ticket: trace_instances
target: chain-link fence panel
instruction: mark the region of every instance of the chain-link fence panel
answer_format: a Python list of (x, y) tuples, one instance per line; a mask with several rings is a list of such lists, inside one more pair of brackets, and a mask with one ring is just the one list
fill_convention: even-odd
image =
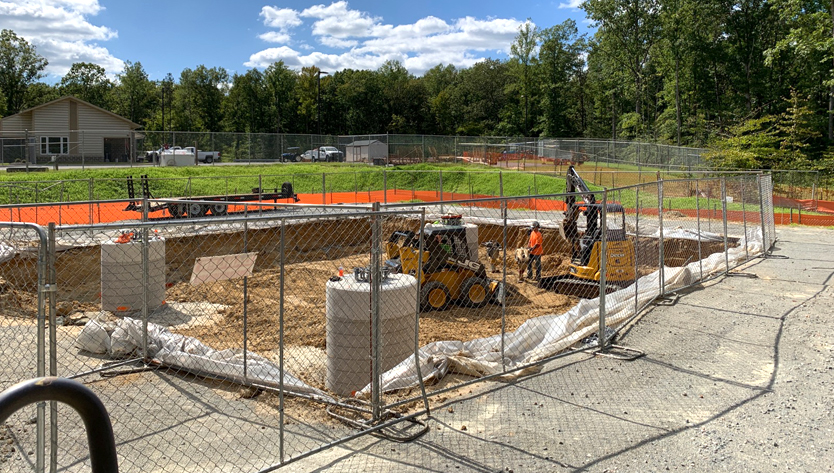
[[(46, 375), (48, 368), (46, 360), (46, 331), (52, 326), (48, 324), (45, 299), (48, 295), (46, 234), (43, 228), (30, 224), (1, 223), (0, 228), (0, 335), (0, 356), (3, 360), (0, 392), (23, 380)], [(23, 408), (11, 416), (0, 428), (0, 471), (29, 471), (42, 468), (45, 463), (44, 447), (47, 406), (43, 403)]]

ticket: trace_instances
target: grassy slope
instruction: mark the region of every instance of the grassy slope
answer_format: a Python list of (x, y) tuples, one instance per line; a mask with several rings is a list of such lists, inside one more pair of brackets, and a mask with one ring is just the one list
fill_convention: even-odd
[[(260, 185), (267, 189), (280, 188), (282, 182), (292, 182), (296, 193), (322, 193), (323, 175), (326, 192), (365, 192), (369, 190), (382, 190), (386, 176), (388, 189), (436, 191), (440, 189), (440, 175), (442, 170), (443, 191), (447, 193), (490, 195), (500, 195), (499, 173), (497, 169), (467, 165), (419, 164), (386, 169), (364, 165), (331, 163), (325, 164), (302, 163), (289, 165), (279, 164), (229, 166), (115, 168), (53, 171), (29, 174), (19, 173), (0, 173), (0, 204), (16, 203), (84, 201), (90, 199), (92, 181), (92, 200), (115, 200), (127, 198), (126, 177), (147, 174), (152, 180), (150, 186), (152, 192), (157, 198), (241, 193), (248, 192)], [(539, 175), (503, 169), (504, 196), (524, 196), (532, 194), (555, 194), (565, 192), (565, 179), (555, 174)], [(707, 200), (702, 198), (698, 204), (695, 197), (671, 197), (672, 208), (684, 209), (707, 208)], [(621, 202), (628, 208), (634, 208), (637, 196), (633, 189), (614, 191), (609, 199)], [(641, 208), (657, 207), (657, 195), (651, 193), (655, 187), (649, 184), (640, 195)], [(736, 202), (728, 205), (729, 210), (742, 210), (742, 205)], [(718, 204), (720, 210), (720, 201), (711, 198), (709, 207)], [(758, 206), (744, 205), (745, 210), (756, 211)], [(592, 190), (602, 190), (601, 186), (594, 186), (588, 183)], [(664, 197), (664, 205), (670, 204), (670, 197)]]

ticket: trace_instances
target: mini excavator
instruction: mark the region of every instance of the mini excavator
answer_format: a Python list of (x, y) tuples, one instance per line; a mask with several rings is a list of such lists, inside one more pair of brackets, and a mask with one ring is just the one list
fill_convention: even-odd
[[(635, 278), (634, 251), (632, 244), (627, 237), (625, 227), (625, 211), (622, 205), (611, 203), (598, 203), (593, 193), (571, 165), (566, 174), (567, 185), (566, 210), (560, 231), (562, 236), (571, 246), (571, 260), (568, 274), (547, 277), (543, 277), (539, 283), (539, 287), (553, 290), (556, 292), (586, 298), (593, 298), (599, 295), (600, 270), (601, 266), (602, 233), (601, 224), (603, 204), (608, 215), (607, 221), (606, 280), (606, 293), (612, 292), (632, 284)], [(580, 235), (577, 223), (581, 213), (586, 219), (585, 231)], [(581, 196), (581, 201), (577, 203), (577, 196)]]

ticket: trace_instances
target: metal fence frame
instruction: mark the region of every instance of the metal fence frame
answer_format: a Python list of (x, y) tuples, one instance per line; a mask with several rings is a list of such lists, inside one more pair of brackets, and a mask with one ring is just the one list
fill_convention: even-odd
[[(609, 352), (621, 348), (613, 345), (614, 336), (652, 304), (668, 300), (681, 290), (710, 279), (730, 275), (733, 269), (755, 257), (766, 256), (776, 241), (771, 193), (772, 181), (770, 175), (748, 174), (736, 177), (667, 180), (597, 191), (598, 201), (634, 202), (626, 211), (628, 231), (633, 237), (635, 269), (641, 259), (650, 270), (656, 268), (657, 280), (640, 278), (633, 283), (634, 293), (624, 290), (607, 294), (607, 258), (601, 258), (598, 300), (598, 325), (585, 330), (596, 331), (601, 340), (575, 351), (566, 350), (511, 368), (504, 365), (506, 296), (501, 302), (501, 372), (472, 379), (461, 384), (433, 390), (424, 385), (419, 360), (420, 306), (412, 307), (415, 319), (414, 358), (419, 381), (419, 394), (403, 399), (386, 399), (380, 388), (380, 288), (383, 248), (382, 219), (410, 215), (422, 228), (428, 215), (464, 210), (496, 217), (502, 228), (501, 280), (506, 285), (508, 278), (508, 222), (558, 214), (558, 211), (539, 209), (541, 202), (564, 199), (567, 194), (548, 194), (513, 197), (506, 196), (427, 203), (397, 203), (349, 206), (302, 206), (281, 204), (281, 208), (296, 213), (277, 215), (255, 211), (274, 208), (273, 204), (248, 204), (252, 210), (244, 215), (212, 219), (214, 226), (225, 225), (245, 233), (261, 224), (280, 228), (279, 250), (280, 254), (279, 318), (281, 386), (249, 385), (275, 392), (279, 398), (279, 452), (275, 461), (250, 466), (261, 471), (269, 471), (367, 434), (381, 432), (396, 423), (417, 418), (430, 411), (429, 398), (461, 387), (508, 374), (582, 351)], [(369, 418), (360, 428), (287, 454), (284, 444), (293, 445), (284, 428), (284, 341), (285, 281), (284, 263), (287, 252), (284, 241), (288, 221), (310, 221), (367, 218), (371, 231), (368, 239), (371, 277), (372, 383), (369, 407), (362, 408), (339, 401), (329, 405), (351, 409)], [(38, 376), (67, 374), (75, 378), (119, 368), (123, 363), (67, 372), (59, 361), (66, 353), (59, 354), (56, 330), (56, 308), (59, 291), (56, 267), (57, 240), (65, 241), (72, 235), (91, 233), (109, 235), (125, 228), (126, 223), (41, 227), (32, 224), (2, 223), (0, 230), (28, 229), (37, 232), (38, 263), (37, 284)], [(155, 229), (206, 225), (207, 221), (199, 219), (148, 222), (146, 212), (142, 222), (129, 223), (128, 227), (142, 233), (143, 297), (141, 316), (144, 331), (143, 345), (138, 358), (148, 363), (148, 279), (150, 234)], [(56, 443), (60, 417), (54, 403), (50, 411), (50, 432), (47, 445), (45, 404), (37, 408), (36, 471), (45, 471), (49, 451), (49, 468), (56, 469), (59, 450)], [(665, 260), (675, 239), (672, 226), (677, 223), (696, 235), (697, 259), (669, 266)], [(714, 217), (721, 250), (709, 257), (723, 254), (722, 264), (705, 274), (702, 236), (704, 215), (708, 218), (711, 231)], [(761, 233), (762, 254), (750, 254), (747, 245), (743, 255), (734, 255), (731, 263), (729, 233), (742, 241)], [(603, 205), (601, 223), (601, 254), (607, 255), (608, 231), (607, 205)], [(413, 401), (423, 406), (402, 417), (386, 418), (384, 414)], [(719, 188), (720, 216), (701, 201), (705, 198), (711, 200)], [(647, 299), (640, 294), (646, 283), (656, 286), (657, 294)], [(647, 237), (657, 241), (657, 250), (650, 245), (640, 246)], [(657, 225), (657, 236), (652, 236), (646, 228)], [(243, 346), (246, 359), (246, 325), (244, 321)], [(425, 246), (420, 232), (419, 255)], [(680, 276), (682, 267), (688, 267), (685, 279)], [(615, 318), (615, 322), (607, 323), (609, 314)], [(664, 225), (664, 218), (670, 218), (670, 226)], [(247, 299), (244, 281), (244, 308)], [(499, 193), (504, 194), (501, 180)]]

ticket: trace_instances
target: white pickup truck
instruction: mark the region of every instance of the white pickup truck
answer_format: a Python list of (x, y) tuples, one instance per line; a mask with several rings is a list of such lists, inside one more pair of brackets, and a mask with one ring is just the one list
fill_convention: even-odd
[[(205, 163), (210, 164), (216, 161), (218, 162), (221, 161), (221, 153), (218, 151), (203, 151), (201, 150), (197, 152), (197, 161)], [(194, 147), (187, 147), (184, 149), (192, 153), (196, 152)]]
[[(187, 153), (194, 154), (195, 148), (193, 147), (189, 147), (183, 148), (179, 146), (175, 146), (168, 148), (160, 148), (156, 150), (146, 152), (144, 158), (144, 162), (156, 163), (160, 162), (160, 158), (166, 151), (170, 154), (177, 151), (182, 150)], [(197, 158), (198, 162), (203, 162), (209, 164), (221, 161), (221, 153), (218, 151), (199, 151)], [(138, 162), (141, 159), (137, 159)]]
[(322, 147), (314, 149), (304, 153), (302, 156), (306, 158), (308, 157), (313, 162), (344, 162), (344, 154), (335, 147), (331, 146), (322, 146)]

